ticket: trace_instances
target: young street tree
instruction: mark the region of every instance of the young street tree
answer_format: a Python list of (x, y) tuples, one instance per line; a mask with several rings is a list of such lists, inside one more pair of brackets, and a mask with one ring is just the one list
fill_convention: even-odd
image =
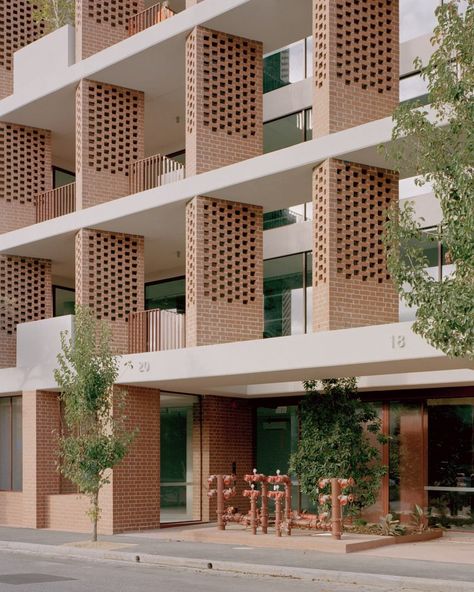
[(107, 324), (97, 320), (89, 309), (77, 306), (76, 310), (74, 335), (70, 338), (66, 332), (61, 334), (61, 345), (62, 351), (58, 356), (58, 367), (54, 374), (57, 383), (61, 390), (61, 398), (64, 408), (65, 429), (59, 440), (60, 472), (77, 486), (79, 491), (89, 497), (91, 506), (88, 512), (93, 525), (92, 541), (97, 541), (97, 527), (100, 516), (99, 493), (103, 486), (109, 482), (111, 469), (124, 458), (136, 433), (127, 431), (125, 424), (126, 420), (124, 413), (125, 393), (119, 393), (114, 387), (119, 371), (118, 362), (111, 350), (110, 341), (110, 331)]
[(381, 431), (381, 422), (373, 405), (363, 401), (358, 397), (356, 379), (350, 378), (304, 382), (304, 387), (307, 393), (301, 404), (301, 438), (297, 450), (290, 458), (290, 471), (298, 476), (302, 490), (318, 505), (318, 481), (327, 478), (353, 478), (355, 482), (354, 492), (356, 500), (349, 510), (356, 514), (363, 508), (371, 505), (376, 502), (382, 479), (387, 469), (381, 463), (380, 444), (387, 442)]
[[(417, 108), (412, 104), (401, 105), (394, 114), (393, 145), (386, 151), (398, 170), (408, 170), (419, 176), (418, 185), (430, 183), (442, 210), (442, 222), (439, 227), (428, 233), (422, 231), (422, 221), (416, 220), (413, 206), (408, 204), (399, 211), (390, 211), (385, 237), (389, 270), (400, 294), (409, 306), (418, 307), (413, 329), (432, 345), (452, 357), (474, 357), (474, 10), (474, 0), (463, 1), (465, 12), (460, 12), (458, 1), (454, 0), (436, 9), (438, 22), (432, 40), (435, 51), (425, 67), (419, 58), (414, 64), (428, 84), (430, 109)], [(427, 269), (429, 265), (424, 249), (428, 243), (441, 244), (446, 263), (451, 264), (452, 271), (441, 278), (432, 278)]]
[(35, 8), (33, 15), (34, 21), (44, 23), (46, 27), (46, 32), (51, 32), (67, 24), (74, 25), (75, 7), (75, 0), (28, 0)]

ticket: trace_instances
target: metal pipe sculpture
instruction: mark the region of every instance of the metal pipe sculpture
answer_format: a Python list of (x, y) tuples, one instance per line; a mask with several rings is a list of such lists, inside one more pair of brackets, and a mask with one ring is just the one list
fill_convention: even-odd
[(225, 501), (235, 496), (236, 494), (236, 475), (211, 475), (208, 479), (208, 483), (209, 487), (215, 483), (216, 487), (208, 490), (208, 498), (216, 497), (217, 501), (217, 511), (216, 509), (218, 529), (221, 530), (225, 530), (226, 525), (225, 514)]
[[(282, 536), (282, 526), (284, 526), (287, 534), (291, 536), (291, 478), (287, 475), (281, 475), (280, 470), (277, 470), (277, 475), (267, 477), (268, 483), (273, 485), (273, 491), (268, 491), (268, 497), (275, 500), (275, 529), (277, 538)], [(282, 501), (285, 500), (284, 517), (282, 514)], [(280, 486), (284, 485), (284, 491), (280, 491)]]
[(332, 538), (336, 540), (340, 540), (342, 535), (342, 508), (350, 502), (354, 502), (354, 497), (352, 493), (347, 493), (346, 490), (353, 487), (355, 483), (354, 479), (333, 478), (329, 479), (323, 479), (318, 482), (319, 489), (323, 489), (330, 485), (331, 487), (331, 494), (321, 494), (319, 497), (320, 504), (326, 504), (331, 503), (331, 526)]
[[(268, 477), (263, 474), (259, 474), (255, 468), (251, 474), (244, 475), (244, 480), (249, 484), (252, 490), (254, 490), (256, 485), (260, 484), (261, 488), (259, 498), (260, 496), (261, 502), (260, 515), (258, 519), (259, 525), (261, 526), (263, 534), (267, 534), (268, 530), (268, 481)], [(243, 495), (246, 495), (245, 490)]]

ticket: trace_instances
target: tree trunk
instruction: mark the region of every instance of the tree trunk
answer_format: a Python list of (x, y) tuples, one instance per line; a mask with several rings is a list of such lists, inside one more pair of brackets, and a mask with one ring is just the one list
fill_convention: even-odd
[(92, 535), (92, 542), (97, 542), (97, 532), (98, 524), (99, 510), (99, 506), (98, 497), (99, 493), (97, 490), (97, 492), (93, 494), (92, 503), (93, 506), (92, 511), (93, 530)]

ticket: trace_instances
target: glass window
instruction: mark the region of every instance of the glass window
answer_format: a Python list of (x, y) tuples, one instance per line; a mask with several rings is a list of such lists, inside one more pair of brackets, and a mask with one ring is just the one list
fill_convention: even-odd
[(177, 522), (201, 519), (199, 504), (193, 504), (194, 496), (199, 501), (201, 490), (200, 474), (201, 476), (200, 457), (196, 453), (196, 443), (200, 441), (200, 397), (167, 393), (160, 393), (160, 461), (161, 522)]
[(7, 490), (20, 491), (22, 488), (22, 401), (21, 397), (2, 397), (0, 400), (0, 490)]
[(57, 286), (53, 286), (53, 304), (54, 316), (73, 315), (75, 310), (75, 291), (74, 289)]
[(416, 2), (412, 0), (400, 0), (400, 42), (404, 42), (424, 34), (431, 33), (436, 23), (435, 10), (440, 3), (439, 0), (425, 0)]
[(307, 312), (307, 302), (311, 297), (311, 284), (307, 281), (312, 277), (304, 270), (310, 262), (307, 254), (302, 253), (294, 255), (267, 260), (264, 263), (264, 334), (265, 338), (305, 333), (308, 325)]
[(186, 154), (185, 150), (183, 150), (167, 155), (168, 157), (169, 158), (185, 166), (186, 162)]
[(185, 277), (180, 277), (148, 284), (145, 287), (145, 306), (146, 310), (158, 308), (164, 310), (168, 310), (180, 313), (185, 313), (186, 308), (185, 297)]
[(309, 78), (313, 77), (313, 36), (306, 37), (306, 78)]
[(293, 206), (287, 209), (283, 209), (265, 213), (264, 212), (263, 229), (267, 230), (297, 223), (303, 222), (305, 218), (304, 211), (304, 204)]
[(305, 40), (301, 40), (264, 57), (263, 93), (266, 93), (304, 79), (306, 71), (306, 57)]
[(53, 187), (56, 188), (75, 182), (75, 173), (70, 171), (65, 170), (57, 167), (53, 167)]
[(264, 153), (267, 153), (285, 148), (305, 141), (305, 119), (304, 112), (299, 112), (265, 123), (264, 126)]
[(474, 398), (464, 398), (462, 399), (433, 399), (427, 401), (428, 430), (428, 505), (433, 521), (441, 523), (445, 527), (453, 526), (474, 529)]

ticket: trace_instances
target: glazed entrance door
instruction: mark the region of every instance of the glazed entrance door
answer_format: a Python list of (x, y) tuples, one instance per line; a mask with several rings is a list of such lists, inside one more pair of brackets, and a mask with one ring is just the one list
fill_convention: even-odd
[(432, 399), (427, 401), (428, 429), (428, 484), (425, 488), (428, 494), (428, 504), (430, 513), (441, 525), (455, 528), (474, 529), (474, 398), (461, 398), (459, 399)]

